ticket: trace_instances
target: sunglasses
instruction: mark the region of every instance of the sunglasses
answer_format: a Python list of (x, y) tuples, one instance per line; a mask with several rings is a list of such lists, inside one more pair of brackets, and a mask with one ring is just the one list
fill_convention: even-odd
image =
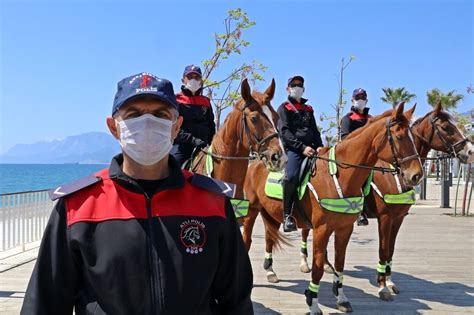
[(367, 96), (363, 95), (356, 95), (354, 98), (354, 100), (367, 100)]
[(292, 87), (299, 87), (303, 88), (304, 84), (303, 86), (303, 83), (290, 83), (289, 86)]

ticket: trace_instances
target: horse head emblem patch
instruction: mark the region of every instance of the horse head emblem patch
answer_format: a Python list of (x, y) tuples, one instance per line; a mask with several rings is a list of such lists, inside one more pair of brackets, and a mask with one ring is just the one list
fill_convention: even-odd
[(203, 251), (204, 246), (206, 243), (207, 234), (206, 236), (205, 225), (201, 221), (197, 220), (187, 220), (180, 224), (180, 228), (181, 229), (180, 236), (181, 242), (186, 249), (186, 252), (190, 254), (197, 254)]

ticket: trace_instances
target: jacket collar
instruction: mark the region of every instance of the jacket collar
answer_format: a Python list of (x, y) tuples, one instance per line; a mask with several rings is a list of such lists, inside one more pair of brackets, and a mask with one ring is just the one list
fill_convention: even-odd
[(197, 89), (196, 94), (194, 94), (183, 85), (181, 86), (181, 90), (184, 95), (189, 97), (198, 96), (202, 95), (203, 90), (202, 86), (198, 91)]
[[(138, 193), (144, 193), (143, 189), (139, 185), (135, 179), (131, 177), (124, 173), (122, 169), (123, 161), (123, 154), (117, 154), (112, 160), (109, 169), (109, 177), (125, 188), (131, 191)], [(168, 177), (164, 179), (163, 183), (160, 185), (155, 193), (162, 190), (168, 189), (179, 188), (184, 186), (185, 180), (182, 171), (174, 157), (170, 155), (169, 158), (169, 164), (170, 172)]]
[(293, 104), (298, 104), (305, 105), (305, 104), (308, 100), (309, 99), (301, 98), (300, 102), (299, 102), (294, 98), (290, 96), (288, 96), (288, 100), (291, 104), (295, 105)]
[[(368, 115), (369, 113), (370, 108), (366, 107), (365, 107), (363, 111), (362, 115)], [(351, 106), (351, 110), (352, 112), (360, 114), (358, 110), (353, 106)]]

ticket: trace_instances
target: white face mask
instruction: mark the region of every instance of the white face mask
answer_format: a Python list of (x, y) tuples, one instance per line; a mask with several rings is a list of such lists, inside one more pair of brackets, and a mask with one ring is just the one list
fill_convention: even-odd
[(200, 89), (201, 87), (201, 80), (191, 79), (190, 79), (185, 86), (185, 88), (189, 90), (193, 93), (194, 93)]
[(171, 134), (173, 122), (167, 119), (158, 118), (150, 114), (146, 114), (135, 118), (117, 121), (120, 131), (120, 139), (119, 141), (123, 151), (131, 158), (138, 163), (142, 165), (151, 165), (155, 164), (164, 158), (172, 149)]
[(366, 106), (367, 102), (366, 100), (356, 100), (355, 102), (354, 100), (354, 104), (353, 106), (359, 110), (361, 111), (364, 110), (365, 106)]
[(303, 95), (304, 89), (305, 88), (300, 87), (296, 86), (298, 87), (292, 87), (288, 90), (290, 90), (290, 96), (298, 100), (300, 100)]

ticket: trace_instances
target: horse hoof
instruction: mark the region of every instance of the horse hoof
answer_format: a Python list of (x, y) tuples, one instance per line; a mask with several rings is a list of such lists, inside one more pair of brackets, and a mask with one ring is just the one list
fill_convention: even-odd
[(270, 283), (278, 283), (279, 281), (279, 279), (276, 274), (271, 274), (267, 275), (267, 281)]
[(338, 310), (342, 312), (348, 313), (353, 312), (352, 306), (351, 306), (350, 302), (340, 302), (342, 303), (337, 303)]
[(334, 270), (332, 269), (330, 265), (326, 264), (324, 264), (324, 272), (330, 274), (334, 274)]
[(393, 290), (391, 291), (395, 294), (399, 294), (400, 292), (400, 291), (397, 286), (393, 285), (390, 285), (388, 286), (390, 290)]
[(311, 272), (311, 269), (307, 266), (309, 265), (303, 264), (301, 265), (300, 266), (300, 271), (303, 273), (307, 273)]
[(384, 301), (392, 301), (393, 299), (391, 292), (387, 290), (388, 291), (380, 291), (379, 294), (379, 298)]

